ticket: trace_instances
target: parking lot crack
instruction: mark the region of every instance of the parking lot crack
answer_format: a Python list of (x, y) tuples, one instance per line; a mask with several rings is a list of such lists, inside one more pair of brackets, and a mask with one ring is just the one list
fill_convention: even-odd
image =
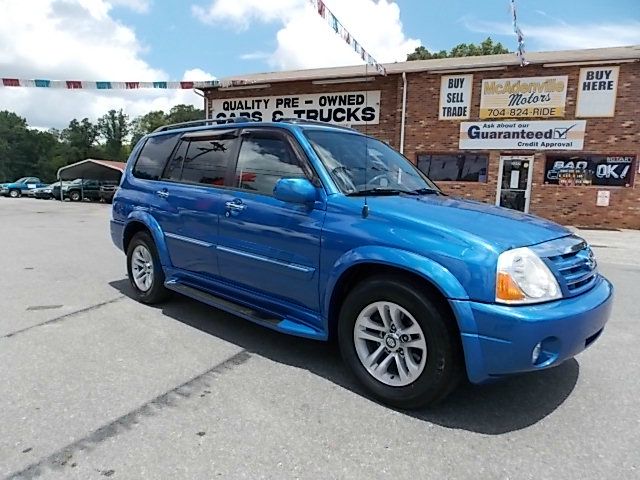
[(217, 377), (248, 361), (252, 356), (244, 349), (204, 372), (161, 394), (133, 410), (94, 430), (87, 435), (61, 448), (50, 455), (26, 467), (7, 476), (4, 480), (27, 479), (33, 479), (43, 474), (46, 469), (54, 469), (59, 470), (65, 467), (67, 460), (77, 453), (82, 451), (89, 452), (108, 439), (116, 436), (129, 430), (143, 418), (152, 416), (164, 408), (176, 406), (179, 402), (191, 397), (193, 393), (209, 387), (210, 383)]
[(71, 312), (37, 324), (3, 335), (0, 335), (0, 340), (13, 337), (20, 334), (42, 326), (54, 324), (59, 322), (76, 316), (80, 314), (95, 310), (122, 300), (128, 297), (121, 295), (112, 299)]

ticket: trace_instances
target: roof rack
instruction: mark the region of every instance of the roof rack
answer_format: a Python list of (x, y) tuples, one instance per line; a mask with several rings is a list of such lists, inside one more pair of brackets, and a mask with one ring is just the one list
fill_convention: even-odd
[(234, 117), (219, 119), (206, 119), (182, 122), (178, 123), (161, 126), (154, 130), (153, 133), (161, 132), (166, 131), (172, 129), (180, 128), (188, 126), (203, 125), (214, 124), (218, 125), (230, 123), (241, 123), (252, 122), (256, 121), (246, 116), (237, 116), (239, 117)]
[(277, 120), (277, 122), (291, 123), (296, 124), (304, 124), (324, 126), (328, 126), (336, 128), (354, 131), (354, 129), (350, 127), (342, 125), (332, 124), (325, 122), (315, 120), (311, 120), (295, 117), (285, 117)]

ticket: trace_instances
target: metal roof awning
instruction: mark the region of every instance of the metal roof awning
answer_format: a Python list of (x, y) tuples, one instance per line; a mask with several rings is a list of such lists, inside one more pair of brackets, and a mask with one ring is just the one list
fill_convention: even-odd
[(88, 159), (60, 168), (57, 173), (57, 178), (61, 180), (74, 180), (80, 178), (94, 180), (104, 180), (119, 181), (127, 163), (114, 161), (91, 159)]

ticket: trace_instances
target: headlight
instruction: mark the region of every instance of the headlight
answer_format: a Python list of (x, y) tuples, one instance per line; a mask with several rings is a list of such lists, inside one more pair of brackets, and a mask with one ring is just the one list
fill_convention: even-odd
[(542, 302), (561, 298), (562, 294), (557, 281), (549, 269), (539, 257), (527, 247), (506, 251), (499, 256), (497, 267), (496, 286), (496, 302), (512, 304), (522, 304)]

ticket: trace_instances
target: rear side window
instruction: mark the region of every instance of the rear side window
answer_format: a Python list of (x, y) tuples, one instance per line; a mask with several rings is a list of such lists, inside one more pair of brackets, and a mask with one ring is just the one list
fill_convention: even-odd
[(156, 136), (148, 138), (141, 151), (132, 172), (135, 177), (143, 179), (154, 180), (159, 180), (165, 165), (179, 138), (179, 134), (170, 134), (166, 135)]
[(305, 177), (305, 173), (298, 158), (284, 138), (267, 134), (251, 134), (243, 139), (238, 159), (235, 178), (234, 187), (266, 195), (273, 195), (273, 188), (280, 178)]
[(224, 138), (210, 138), (201, 140), (192, 140), (189, 145), (186, 155), (183, 162), (181, 180), (187, 182), (197, 183), (206, 185), (223, 186), (225, 182), (225, 175), (233, 153), (233, 148), (236, 140)]

